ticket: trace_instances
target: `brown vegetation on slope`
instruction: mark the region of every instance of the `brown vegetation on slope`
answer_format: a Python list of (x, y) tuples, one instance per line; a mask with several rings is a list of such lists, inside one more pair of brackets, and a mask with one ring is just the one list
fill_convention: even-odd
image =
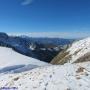
[(51, 62), (51, 64), (62, 64), (66, 63), (70, 60), (71, 56), (71, 54), (70, 56), (68, 51), (67, 53), (65, 49), (64, 51), (60, 52)]

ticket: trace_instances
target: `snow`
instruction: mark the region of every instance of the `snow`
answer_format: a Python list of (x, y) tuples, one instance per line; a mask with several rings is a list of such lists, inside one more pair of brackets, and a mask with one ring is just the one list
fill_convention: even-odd
[[(14, 69), (21, 68), (27, 65), (30, 66), (28, 65), (32, 66), (30, 65), (37, 67), (35, 66), (40, 66), (47, 65), (47, 63), (43, 62), (33, 58), (22, 55), (14, 51), (10, 48), (0, 47), (0, 72), (1, 72), (3, 68), (5, 71), (8, 70)], [(29, 66), (28, 68), (30, 68)], [(5, 68), (6, 68), (7, 69), (5, 69)]]
[[(72, 64), (67, 64), (60, 66), (61, 65), (53, 66), (55, 65), (50, 66), (46, 66), (37, 68), (30, 71), (25, 72), (17, 74), (5, 74), (1, 76), (0, 77), (0, 87), (18, 87), (18, 90), (90, 90), (90, 62), (84, 62), (86, 63)], [(80, 69), (81, 67), (81, 71), (77, 71)]]
[[(63, 65), (48, 65), (48, 64), (35, 59), (24, 56), (15, 52), (11, 49), (7, 48), (4, 48), (0, 47), (0, 59), (1, 57), (0, 64), (0, 68), (5, 67), (1, 70), (0, 79), (0, 88), (11, 88), (16, 87), (17, 89), (15, 90), (90, 90), (90, 61), (79, 63), (72, 63), (73, 62), (77, 59), (81, 57), (85, 54), (89, 52), (90, 52), (90, 38), (86, 38), (88, 39), (81, 40), (72, 44), (72, 46), (66, 51), (69, 51), (69, 55), (70, 53), (72, 55), (71, 62), (71, 63), (66, 63)], [(3, 73), (3, 71), (8, 71), (8, 73)], [(34, 68), (32, 67), (36, 67), (38, 68)], [(33, 68), (32, 70), (29, 68)], [(74, 53), (77, 52), (76, 54)], [(41, 66), (39, 67), (36, 66)], [(9, 70), (12, 69), (14, 70)], [(32, 66), (33, 65), (35, 66)]]
[[(78, 59), (79, 58), (83, 56), (88, 53), (90, 53), (90, 38), (86, 38), (86, 39), (81, 40), (74, 43), (72, 45), (67, 51), (68, 53), (69, 51), (69, 53), (72, 57), (70, 61), (72, 62), (70, 63), (72, 63)], [(75, 55), (75, 53), (76, 53), (76, 54)]]

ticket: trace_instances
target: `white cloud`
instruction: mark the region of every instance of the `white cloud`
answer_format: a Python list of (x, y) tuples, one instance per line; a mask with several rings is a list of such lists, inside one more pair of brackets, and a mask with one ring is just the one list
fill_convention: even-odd
[(23, 5), (27, 5), (32, 3), (33, 0), (23, 0), (21, 4)]

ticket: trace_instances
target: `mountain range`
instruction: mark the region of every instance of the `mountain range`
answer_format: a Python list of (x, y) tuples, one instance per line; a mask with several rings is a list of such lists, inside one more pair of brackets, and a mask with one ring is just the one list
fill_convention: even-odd
[(38, 59), (42, 61), (49, 62), (61, 51), (63, 50), (63, 46), (65, 45), (69, 45), (70, 44), (74, 41), (76, 40), (74, 39), (68, 39), (52, 38), (34, 38), (27, 36), (23, 35), (19, 36), (10, 36), (5, 33), (2, 33), (1, 31), (0, 36), (0, 46), (3, 46), (11, 48), (17, 52), (24, 55), (34, 58)]
[[(74, 41), (73, 43), (69, 44), (67, 48), (62, 49), (62, 51), (59, 51), (58, 55), (55, 56), (54, 59), (52, 59), (50, 63), (44, 62), (34, 58), (30, 57), (27, 56), (17, 52), (12, 48), (8, 47), (0, 47), (0, 59), (1, 57), (0, 64), (0, 89), (12, 89), (14, 88), (16, 90), (90, 90), (90, 53), (90, 38), (84, 38), (86, 39)], [(34, 50), (31, 46), (30, 48), (33, 50)], [(35, 47), (34, 45), (33, 47)]]

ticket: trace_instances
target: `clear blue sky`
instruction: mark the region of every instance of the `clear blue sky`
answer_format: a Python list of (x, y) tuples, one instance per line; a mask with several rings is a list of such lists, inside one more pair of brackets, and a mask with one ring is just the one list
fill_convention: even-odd
[(90, 0), (25, 0), (0, 0), (0, 31), (7, 32), (61, 32), (73, 34), (75, 31), (76, 35), (78, 33), (82, 33), (82, 35), (80, 34), (82, 36), (89, 36), (90, 34)]

